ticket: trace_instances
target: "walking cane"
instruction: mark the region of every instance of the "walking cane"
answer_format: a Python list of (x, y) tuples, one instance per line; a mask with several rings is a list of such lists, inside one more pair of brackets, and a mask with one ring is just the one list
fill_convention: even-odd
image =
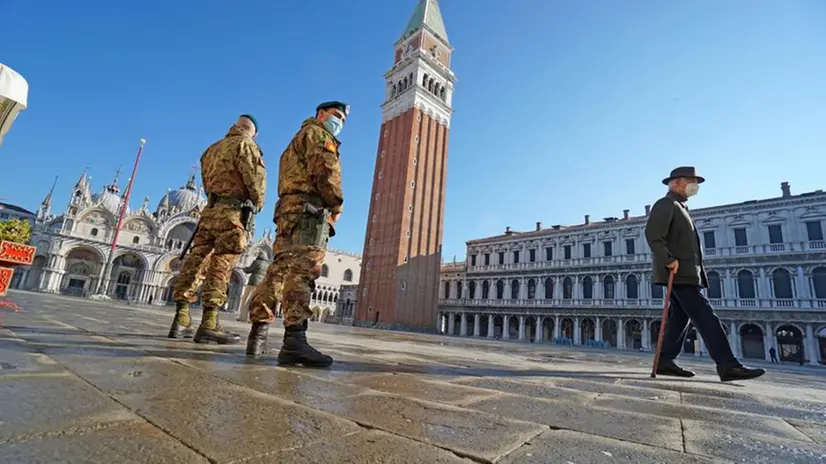
[(664, 306), (662, 316), (658, 337), (654, 360), (651, 374), (651, 378), (656, 378), (656, 374), (658, 367), (662, 344), (664, 336), (666, 324), (670, 307), (670, 298), (673, 286), (673, 283), (675, 275), (675, 270), (670, 270), (664, 302)]

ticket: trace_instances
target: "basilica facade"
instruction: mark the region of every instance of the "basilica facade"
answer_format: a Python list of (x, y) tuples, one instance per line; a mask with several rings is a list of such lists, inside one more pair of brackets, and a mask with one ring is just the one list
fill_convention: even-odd
[[(52, 215), (53, 190), (46, 196), (37, 212), (31, 242), (38, 249), (32, 266), (17, 268), (13, 278), (12, 288), (84, 297), (102, 293), (113, 299), (145, 304), (161, 305), (172, 304), (172, 292), (181, 263), (180, 256), (196, 227), (201, 211), (207, 203), (203, 190), (196, 183), (194, 171), (183, 186), (165, 193), (154, 208), (150, 207), (149, 199), (145, 198), (139, 209), (133, 210), (124, 204), (117, 178), (94, 194), (90, 179), (85, 171), (74, 185), (64, 212)], [(317, 312), (334, 313), (341, 285), (359, 283), (361, 256), (331, 249), (323, 266), (311, 304)], [(261, 238), (251, 242), (232, 273), (226, 309), (234, 312), (240, 308), (243, 289), (249, 277), (243, 270), (261, 253), (272, 259), (273, 232), (267, 229)], [(105, 276), (105, 269), (121, 207), (127, 208), (115, 250), (111, 272)]]
[[(655, 347), (663, 305), (664, 287), (651, 285), (651, 254), (643, 233), (650, 207), (645, 206), (645, 215), (632, 217), (626, 209), (622, 218), (610, 217), (596, 222), (586, 215), (581, 225), (543, 227), (539, 222), (533, 231), (519, 232), (507, 228), (503, 235), (467, 241), (467, 262), (442, 265), (437, 329), (444, 334), (621, 349), (650, 350)], [(741, 358), (770, 360), (770, 349), (774, 347), (780, 361), (826, 364), (826, 244), (823, 231), (826, 224), (826, 194), (822, 190), (792, 196), (789, 184), (783, 182), (780, 197), (691, 210), (701, 242), (710, 287), (705, 291), (723, 324), (734, 352)], [(683, 351), (707, 356), (703, 340), (691, 328)]]

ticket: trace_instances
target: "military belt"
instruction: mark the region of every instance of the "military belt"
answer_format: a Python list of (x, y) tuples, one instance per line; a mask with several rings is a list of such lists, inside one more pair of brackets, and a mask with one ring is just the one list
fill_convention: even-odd
[(208, 206), (214, 206), (217, 204), (223, 204), (231, 206), (240, 209), (243, 205), (245, 201), (234, 197), (230, 197), (220, 196), (219, 195), (210, 193), (208, 196)]

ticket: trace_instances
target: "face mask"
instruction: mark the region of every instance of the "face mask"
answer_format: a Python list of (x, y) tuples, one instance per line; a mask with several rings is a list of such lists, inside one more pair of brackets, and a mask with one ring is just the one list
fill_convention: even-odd
[(698, 183), (694, 182), (696, 183), (691, 183), (686, 185), (685, 189), (685, 193), (687, 197), (695, 196), (698, 192), (700, 187)]
[(335, 116), (331, 115), (324, 123), (325, 128), (336, 137), (341, 131), (343, 126), (343, 122)]

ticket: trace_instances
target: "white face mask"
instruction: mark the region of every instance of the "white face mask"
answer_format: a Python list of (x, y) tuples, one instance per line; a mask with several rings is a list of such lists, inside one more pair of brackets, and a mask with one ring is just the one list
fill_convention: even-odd
[(685, 193), (687, 197), (691, 197), (697, 194), (699, 190), (700, 187), (698, 183), (694, 182), (694, 183), (687, 184), (685, 187)]

